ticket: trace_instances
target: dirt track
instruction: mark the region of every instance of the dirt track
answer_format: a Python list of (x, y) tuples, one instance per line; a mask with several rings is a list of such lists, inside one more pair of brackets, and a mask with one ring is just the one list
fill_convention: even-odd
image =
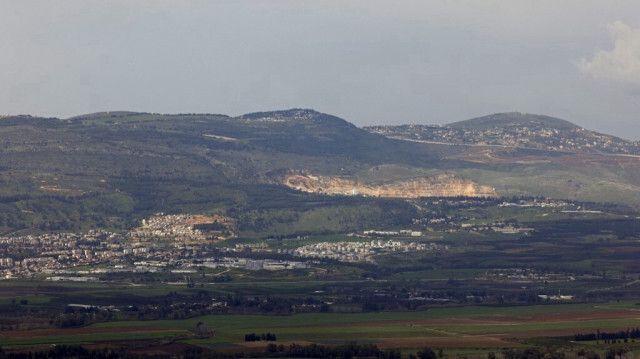
[(25, 337), (48, 336), (79, 335), (96, 334), (119, 333), (157, 332), (166, 332), (183, 331), (183, 330), (170, 327), (154, 326), (137, 326), (135, 327), (124, 327), (102, 328), (83, 328), (61, 329), (28, 330), (6, 331), (0, 332), (0, 338), (16, 338)]

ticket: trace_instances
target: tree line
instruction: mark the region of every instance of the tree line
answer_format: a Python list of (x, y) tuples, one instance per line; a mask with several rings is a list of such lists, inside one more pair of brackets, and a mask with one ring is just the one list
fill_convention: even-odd
[(616, 332), (602, 332), (598, 331), (594, 333), (576, 334), (574, 336), (574, 341), (596, 341), (603, 340), (605, 344), (611, 341), (623, 340), (626, 343), (630, 339), (635, 339), (640, 338), (640, 328), (633, 329), (629, 329), (623, 330)]

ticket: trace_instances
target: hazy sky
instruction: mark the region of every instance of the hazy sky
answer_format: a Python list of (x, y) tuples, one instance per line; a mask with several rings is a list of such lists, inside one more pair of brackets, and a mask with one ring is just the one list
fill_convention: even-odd
[(537, 0), (427, 1), (334, 0), (330, 1), (272, 0), (187, 1), (141, 0), (65, 1), (1, 1), (0, 5), (0, 114), (29, 114), (62, 117), (107, 110), (126, 110), (167, 113), (204, 112), (237, 115), (249, 112), (293, 108), (311, 108), (345, 118), (356, 125), (417, 123), (442, 124), (497, 112), (516, 111), (550, 115), (566, 119), (581, 126), (637, 140), (640, 136), (640, 1)]

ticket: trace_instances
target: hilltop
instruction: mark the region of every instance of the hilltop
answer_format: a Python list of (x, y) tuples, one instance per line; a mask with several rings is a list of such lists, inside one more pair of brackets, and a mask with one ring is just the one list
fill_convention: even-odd
[(518, 113), (500, 113), (457, 122), (442, 126), (426, 125), (374, 126), (364, 128), (372, 133), (381, 134), (391, 138), (414, 141), (437, 142), (459, 145), (488, 146), (506, 146), (520, 148), (554, 151), (566, 151), (580, 153), (595, 153), (640, 155), (640, 142), (629, 141), (613, 136), (584, 129), (568, 121), (548, 116)]
[(578, 126), (568, 121), (548, 116), (515, 112), (508, 113), (499, 113), (451, 123), (444, 126), (450, 128), (456, 128), (472, 130), (479, 130), (484, 131), (497, 128), (529, 128), (533, 130), (555, 129), (556, 130), (578, 130)]

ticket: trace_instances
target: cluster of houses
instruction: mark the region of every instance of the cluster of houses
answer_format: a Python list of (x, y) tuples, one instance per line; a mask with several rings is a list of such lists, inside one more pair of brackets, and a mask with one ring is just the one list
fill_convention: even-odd
[(268, 244), (263, 242), (258, 243), (238, 243), (231, 247), (225, 247), (219, 248), (223, 252), (231, 252), (235, 253), (246, 252), (271, 252)]
[(564, 275), (557, 273), (544, 273), (534, 269), (528, 268), (503, 268), (499, 269), (493, 269), (485, 273), (482, 279), (487, 279), (504, 281), (519, 282), (545, 281), (554, 280), (572, 280), (573, 276)]
[(8, 237), (0, 237), (0, 276), (10, 278), (15, 276), (26, 277), (32, 276), (37, 273), (49, 272), (75, 266), (82, 266), (98, 264), (116, 260), (125, 256), (127, 251), (134, 251), (130, 245), (124, 244), (123, 237), (117, 234), (98, 230), (93, 230), (86, 233), (62, 233)]
[(409, 230), (389, 231), (367, 230), (368, 231), (363, 231), (363, 235), (369, 237), (418, 237), (422, 236), (422, 232), (420, 231)]
[[(369, 261), (375, 255), (397, 252), (449, 250), (449, 246), (432, 243), (419, 243), (402, 240), (379, 239), (386, 237), (420, 237), (423, 233), (411, 230), (389, 231), (365, 231), (364, 235), (372, 240), (367, 241), (339, 242), (335, 243), (323, 242), (290, 249), (274, 249), (267, 243), (240, 243), (216, 249), (229, 254), (224, 257), (212, 258), (208, 248), (199, 243), (172, 239), (192, 235), (197, 237), (201, 235), (196, 228), (187, 229), (197, 223), (210, 223), (211, 217), (184, 215), (168, 215), (160, 214), (143, 221), (141, 227), (125, 235), (99, 230), (94, 230), (84, 233), (59, 233), (6, 237), (0, 237), (0, 278), (11, 278), (16, 277), (29, 278), (37, 276), (53, 278), (48, 280), (93, 281), (101, 274), (127, 272), (135, 273), (150, 272), (165, 272), (185, 274), (194, 273), (201, 269), (212, 268), (243, 268), (249, 270), (274, 270), (300, 268), (306, 268), (316, 259), (334, 259), (342, 261)], [(260, 252), (306, 258), (300, 261), (259, 259)], [(252, 259), (244, 258), (243, 253), (252, 253)], [(167, 237), (167, 241), (157, 239)]]
[(372, 132), (385, 135), (389, 137), (430, 142), (440, 142), (456, 144), (520, 147), (550, 150), (596, 152), (624, 154), (637, 154), (640, 149), (640, 143), (622, 140), (608, 135), (598, 133), (580, 128), (571, 128), (564, 129), (521, 126), (510, 126), (494, 127), (485, 129), (461, 128), (433, 125), (405, 125), (403, 126), (376, 126), (367, 128)]
[(517, 225), (513, 224), (507, 224), (503, 222), (494, 222), (492, 223), (465, 223), (461, 224), (460, 228), (465, 229), (472, 231), (492, 231), (501, 233), (506, 234), (519, 234), (530, 235), (534, 230), (533, 228), (525, 227), (521, 227)]
[[(70, 233), (48, 234), (36, 236), (0, 237), (0, 278), (10, 279), (15, 277), (28, 278), (44, 276), (53, 281), (96, 281), (99, 275), (110, 273), (145, 273), (162, 272), (178, 274), (196, 273), (201, 269), (211, 268), (244, 269), (254, 270), (261, 269), (271, 270), (301, 268), (308, 268), (307, 262), (289, 261), (260, 260), (232, 257), (207, 257), (207, 251), (200, 245), (191, 245), (177, 242), (171, 245), (161, 244), (147, 244), (133, 243), (123, 236), (113, 233), (101, 231), (92, 231), (84, 234)], [(256, 244), (254, 250), (265, 249), (266, 245)], [(229, 252), (242, 251), (244, 247), (241, 245)]]
[(382, 240), (378, 239), (367, 242), (324, 242), (307, 245), (294, 249), (286, 250), (282, 248), (281, 252), (299, 257), (312, 258), (324, 258), (333, 259), (350, 262), (367, 261), (376, 255), (398, 252), (423, 251), (440, 251), (449, 249), (449, 245), (441, 245), (433, 243), (423, 243), (407, 242), (388, 240)]
[[(299, 268), (308, 268), (308, 261), (288, 261), (241, 258), (243, 252), (271, 252), (267, 243), (256, 243), (238, 244), (232, 247), (225, 247), (220, 251), (231, 253), (229, 257), (210, 257), (205, 246), (177, 241), (133, 241), (129, 236), (98, 230), (94, 230), (84, 233), (59, 233), (6, 237), (0, 237), (0, 279), (46, 277), (54, 281), (95, 281), (101, 274), (116, 273), (135, 273), (164, 272), (178, 274), (195, 273), (202, 269), (213, 268), (260, 270), (279, 270)], [(175, 215), (168, 218), (155, 218), (145, 221), (144, 225), (150, 228), (171, 223), (183, 223), (191, 217)]]
[(522, 199), (515, 201), (510, 202), (506, 201), (503, 202), (498, 206), (503, 207), (529, 207), (552, 208), (562, 208), (573, 207), (574, 205), (562, 200), (552, 199), (547, 199), (545, 198), (541, 199), (535, 198), (537, 199)]
[[(147, 219), (142, 219), (142, 226), (135, 229), (129, 232), (128, 236), (135, 241), (147, 241), (151, 239), (175, 241), (189, 243), (197, 243), (213, 239), (226, 239), (233, 236), (233, 219), (217, 215), (211, 216), (184, 214), (169, 214), (159, 213)], [(208, 230), (200, 230), (197, 225), (208, 227)]]

